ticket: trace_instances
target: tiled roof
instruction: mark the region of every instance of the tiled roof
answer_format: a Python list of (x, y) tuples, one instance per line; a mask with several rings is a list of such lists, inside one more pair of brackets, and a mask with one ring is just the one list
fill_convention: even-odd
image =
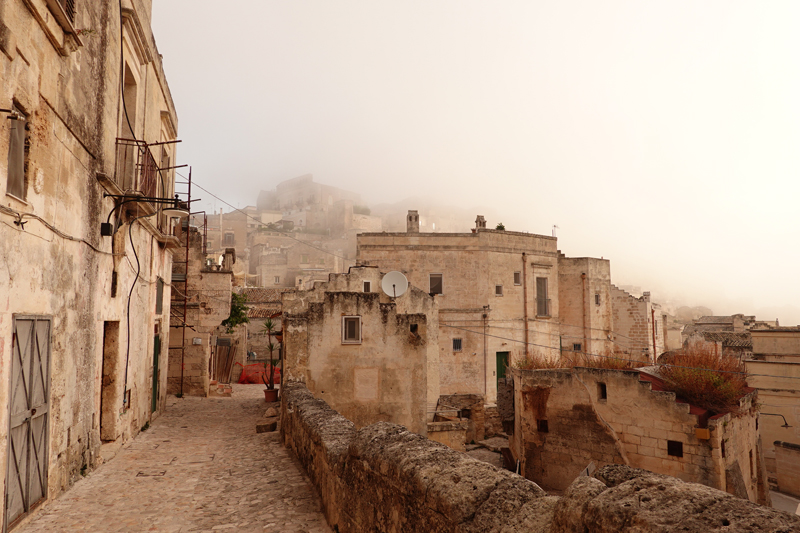
[(730, 347), (747, 348), (752, 349), (752, 340), (749, 332), (731, 332), (711, 331), (701, 332), (704, 339), (711, 342), (721, 342), (724, 347)]
[(274, 318), (281, 315), (281, 305), (275, 306), (260, 306), (257, 308), (251, 308), (247, 310), (247, 317), (251, 319)]
[(240, 287), (236, 289), (237, 294), (244, 294), (247, 298), (246, 304), (273, 303), (280, 303), (281, 299), (281, 293), (294, 289), (269, 288)]
[(703, 316), (696, 320), (696, 324), (733, 324), (733, 316)]

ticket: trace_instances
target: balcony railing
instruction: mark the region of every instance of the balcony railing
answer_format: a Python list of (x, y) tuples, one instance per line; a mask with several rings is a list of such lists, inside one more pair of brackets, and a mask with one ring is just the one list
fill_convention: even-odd
[[(115, 181), (118, 187), (128, 194), (138, 194), (145, 197), (162, 198), (169, 198), (171, 194), (171, 189), (165, 181), (166, 174), (160, 170), (150, 146), (143, 141), (128, 139), (118, 138), (116, 145)], [(164, 206), (142, 201), (152, 210), (157, 212), (155, 224), (162, 233), (170, 233), (169, 219), (160, 213)]]

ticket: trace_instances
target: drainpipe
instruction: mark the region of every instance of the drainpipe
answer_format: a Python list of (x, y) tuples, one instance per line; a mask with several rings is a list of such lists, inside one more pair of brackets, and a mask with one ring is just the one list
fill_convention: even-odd
[(487, 338), (486, 331), (487, 327), (488, 311), (488, 306), (483, 306), (483, 312), (482, 316), (483, 320), (483, 324), (484, 356), (484, 372), (485, 376), (484, 381), (484, 402), (486, 402), (486, 397), (488, 393), (487, 387), (488, 373), (488, 361)]
[(655, 364), (657, 356), (656, 341), (656, 328), (655, 311), (651, 306), (652, 324), (652, 329), (653, 351), (653, 364)]
[(523, 268), (522, 275), (523, 299), (523, 316), (525, 331), (524, 329), (525, 352), (527, 358), (529, 355), (529, 329), (527, 305), (527, 281), (526, 258), (526, 253), (522, 252), (522, 264)]
[(581, 276), (582, 284), (582, 308), (583, 340), (583, 344), (582, 348), (584, 353), (588, 353), (587, 339), (586, 308), (586, 274), (582, 272)]

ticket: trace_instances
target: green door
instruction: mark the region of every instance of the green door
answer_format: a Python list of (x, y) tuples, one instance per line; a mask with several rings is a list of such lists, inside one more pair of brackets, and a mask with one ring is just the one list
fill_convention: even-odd
[(152, 397), (151, 408), (151, 412), (155, 412), (157, 410), (158, 400), (159, 370), (159, 358), (161, 341), (159, 335), (154, 336), (154, 348), (153, 371)]
[(504, 379), (506, 374), (506, 370), (508, 366), (509, 358), (509, 351), (504, 351), (502, 352), (496, 352), (496, 372), (498, 380)]

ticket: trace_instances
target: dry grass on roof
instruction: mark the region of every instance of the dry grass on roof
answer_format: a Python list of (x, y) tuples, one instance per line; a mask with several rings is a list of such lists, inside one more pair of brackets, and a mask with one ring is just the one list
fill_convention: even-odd
[(740, 358), (717, 354), (714, 346), (692, 345), (671, 354), (659, 368), (659, 374), (663, 380), (666, 388), (690, 403), (716, 413), (732, 412), (738, 414), (740, 398), (751, 391), (747, 385), (747, 376), (745, 363)]
[(539, 353), (535, 353), (524, 357), (515, 364), (517, 368), (528, 370), (555, 369), (567, 369), (577, 367), (582, 367), (619, 370), (634, 369), (648, 364), (637, 360), (614, 356), (593, 355), (579, 352), (568, 352), (556, 357), (549, 358)]

